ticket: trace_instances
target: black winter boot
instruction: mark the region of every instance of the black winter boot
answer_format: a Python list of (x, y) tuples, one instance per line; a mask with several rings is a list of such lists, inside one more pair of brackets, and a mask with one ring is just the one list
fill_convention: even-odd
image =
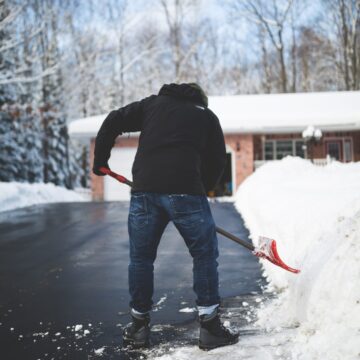
[(234, 344), (238, 342), (239, 334), (238, 332), (235, 332), (225, 327), (221, 322), (218, 307), (214, 312), (208, 315), (202, 315), (199, 317), (200, 327), (199, 348), (203, 350), (210, 350), (219, 347)]
[(132, 323), (127, 324), (123, 331), (123, 346), (127, 346), (129, 345), (134, 348), (147, 347), (150, 345), (150, 317), (149, 313), (143, 314), (136, 314), (131, 310)]

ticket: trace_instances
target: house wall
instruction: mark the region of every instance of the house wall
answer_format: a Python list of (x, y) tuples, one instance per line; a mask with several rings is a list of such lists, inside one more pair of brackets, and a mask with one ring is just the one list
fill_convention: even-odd
[(234, 150), (235, 158), (235, 167), (236, 189), (246, 178), (246, 177), (253, 173), (254, 169), (254, 150), (253, 135), (249, 134), (225, 134), (225, 143), (229, 146)]
[[(242, 181), (254, 171), (253, 135), (227, 134), (225, 137), (225, 142), (234, 151), (235, 161), (235, 174), (236, 188), (240, 185)], [(94, 200), (103, 200), (104, 196), (104, 177), (96, 176), (91, 171), (91, 188)], [(129, 138), (121, 137), (116, 141), (115, 147), (138, 147), (138, 138), (133, 137)], [(91, 139), (90, 154), (90, 164), (93, 165), (94, 139)]]
[(327, 154), (325, 142), (326, 143), (327, 140), (334, 139), (352, 138), (353, 152), (353, 160), (355, 160), (355, 156), (356, 154), (355, 150), (356, 140), (356, 133), (352, 132), (324, 132), (323, 135), (321, 142), (313, 147), (313, 157), (316, 158), (325, 158)]
[(353, 147), (354, 161), (360, 161), (360, 131), (356, 131), (358, 132), (352, 132), (353, 143)]
[[(343, 131), (341, 132), (324, 132), (321, 142), (313, 146), (311, 150), (309, 149), (312, 153), (314, 158), (319, 158), (317, 159), (325, 158), (327, 154), (325, 144), (326, 140), (335, 139), (352, 138), (353, 154), (353, 161), (360, 161), (360, 131), (350, 132)], [(258, 135), (254, 135), (254, 156), (255, 160), (259, 160), (263, 159), (263, 142), (266, 140), (274, 140), (297, 139), (302, 139), (302, 133), (293, 133), (291, 134), (276, 134)]]
[[(93, 200), (100, 201), (104, 199), (104, 177), (95, 175), (92, 171), (90, 176), (91, 180), (91, 188)], [(124, 147), (138, 147), (138, 137), (133, 137), (125, 138), (127, 137), (118, 138), (114, 146), (119, 148)], [(94, 156), (95, 139), (92, 137), (90, 147), (90, 169), (92, 167)]]
[(95, 140), (91, 138), (90, 149), (90, 173), (91, 185), (92, 199), (96, 201), (103, 200), (104, 192), (104, 178), (93, 174), (92, 169), (94, 158), (94, 154)]
[[(235, 168), (236, 190), (247, 177), (253, 173), (254, 169), (254, 160), (259, 160), (263, 159), (263, 143), (266, 139), (270, 140), (293, 139), (302, 139), (301, 133), (294, 133), (292, 134), (254, 135), (250, 134), (225, 134), (225, 143), (234, 151), (235, 161)], [(324, 142), (327, 138), (339, 138), (348, 137), (352, 138), (353, 150), (353, 161), (360, 161), (360, 131), (355, 132), (327, 132), (323, 134), (323, 141), (319, 144), (315, 145), (313, 149), (313, 154), (314, 158), (326, 158), (326, 150)], [(95, 176), (91, 171), (91, 187), (94, 200), (103, 200), (104, 192), (104, 177)], [(138, 137), (122, 137), (117, 140), (115, 147), (138, 147)], [(93, 163), (94, 139), (91, 140), (90, 161), (91, 167)]]
[(265, 136), (263, 135), (255, 135), (253, 136), (254, 148), (254, 160), (262, 160), (263, 158), (263, 141), (265, 140)]

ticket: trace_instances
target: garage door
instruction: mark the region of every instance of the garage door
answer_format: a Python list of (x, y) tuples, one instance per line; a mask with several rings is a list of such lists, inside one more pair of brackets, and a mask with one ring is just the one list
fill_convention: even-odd
[[(109, 165), (112, 170), (124, 176), (130, 180), (132, 180), (131, 168), (136, 154), (137, 148), (133, 147), (126, 147), (122, 148), (113, 148), (111, 152), (111, 156), (109, 161)], [(108, 201), (119, 200), (130, 200), (130, 187), (117, 181), (109, 176), (105, 176), (104, 181), (104, 199)]]

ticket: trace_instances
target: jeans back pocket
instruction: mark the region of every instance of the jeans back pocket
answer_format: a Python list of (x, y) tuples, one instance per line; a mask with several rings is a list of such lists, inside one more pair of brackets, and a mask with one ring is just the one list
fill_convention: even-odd
[(200, 195), (178, 194), (171, 194), (173, 195), (169, 195), (171, 205), (172, 205), (174, 213), (179, 215), (184, 214), (188, 214), (197, 213), (202, 211), (202, 206), (201, 197)]
[(136, 227), (141, 228), (148, 224), (148, 216), (146, 198), (145, 194), (137, 195), (132, 194), (131, 196), (129, 214), (129, 221), (131, 221)]

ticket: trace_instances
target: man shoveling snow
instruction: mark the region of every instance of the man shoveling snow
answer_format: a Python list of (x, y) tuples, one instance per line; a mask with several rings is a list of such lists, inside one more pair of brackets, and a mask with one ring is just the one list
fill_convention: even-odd
[(158, 95), (154, 95), (111, 112), (104, 121), (96, 137), (93, 172), (100, 176), (106, 175), (100, 168), (108, 168), (108, 162), (116, 137), (124, 132), (132, 132), (141, 131), (138, 148), (132, 170), (133, 180), (128, 221), (130, 244), (129, 287), (132, 322), (123, 331), (124, 342), (136, 347), (149, 345), (150, 334), (150, 311), (152, 307), (153, 283), (153, 266), (160, 240), (167, 224), (172, 221), (183, 238), (193, 259), (193, 287), (197, 297), (196, 301), (199, 313), (200, 330), (199, 347), (205, 350), (236, 343), (239, 335), (224, 326), (220, 321), (219, 312), (220, 296), (219, 298), (217, 262), (218, 252), (216, 229), (206, 194), (216, 186), (224, 170), (226, 162), (226, 153), (223, 133), (218, 118), (208, 108), (208, 98), (199, 85), (191, 83), (163, 85)]

